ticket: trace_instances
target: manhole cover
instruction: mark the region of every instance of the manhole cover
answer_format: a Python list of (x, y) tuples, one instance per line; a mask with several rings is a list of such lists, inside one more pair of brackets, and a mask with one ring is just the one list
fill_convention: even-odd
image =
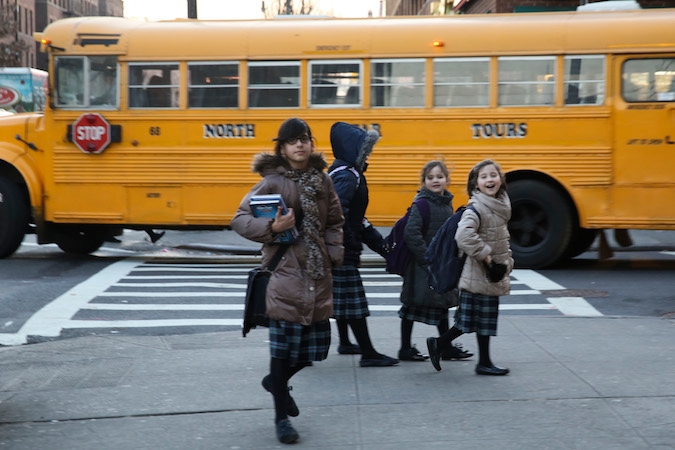
[(606, 297), (609, 295), (607, 291), (593, 290), (586, 290), (582, 289), (578, 290), (570, 289), (564, 289), (562, 290), (544, 290), (540, 292), (543, 294), (552, 297)]

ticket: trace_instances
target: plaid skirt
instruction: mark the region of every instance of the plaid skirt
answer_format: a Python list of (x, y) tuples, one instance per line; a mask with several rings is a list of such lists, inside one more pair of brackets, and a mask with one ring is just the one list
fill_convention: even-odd
[(463, 332), (468, 333), (475, 332), (480, 335), (493, 336), (497, 336), (497, 324), (499, 305), (499, 297), (472, 293), (464, 290), (460, 290), (459, 297), (459, 306), (455, 313), (455, 326)]
[(320, 361), (327, 358), (331, 340), (331, 330), (329, 320), (320, 321), (307, 326), (281, 320), (270, 319), (269, 333), (270, 345), (270, 354), (271, 358), (288, 359), (291, 367), (301, 364), (310, 365), (312, 361)]
[(444, 309), (420, 306), (407, 305), (403, 304), (398, 313), (400, 318), (416, 322), (419, 322), (434, 326), (437, 326), (441, 320), (445, 319), (447, 320), (449, 316), (448, 309)]
[(357, 319), (364, 318), (370, 315), (366, 297), (360, 274), (357, 267), (353, 266), (343, 266), (338, 268), (333, 268), (332, 272), (333, 278), (333, 317), (336, 319)]

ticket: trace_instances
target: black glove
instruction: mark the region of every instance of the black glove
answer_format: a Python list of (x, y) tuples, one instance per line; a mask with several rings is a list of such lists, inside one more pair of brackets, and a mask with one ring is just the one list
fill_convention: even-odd
[(504, 277), (507, 271), (507, 266), (504, 264), (493, 262), (489, 263), (491, 264), (484, 263), (487, 273), (488, 277), (491, 282), (497, 282), (501, 281)]

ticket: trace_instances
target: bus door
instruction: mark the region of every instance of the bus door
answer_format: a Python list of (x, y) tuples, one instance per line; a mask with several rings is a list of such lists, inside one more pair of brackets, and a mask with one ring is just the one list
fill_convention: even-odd
[(633, 55), (616, 57), (613, 71), (617, 76), (615, 103), (616, 111), (615, 120), (615, 140), (613, 215), (618, 218), (632, 217), (636, 228), (657, 228), (663, 224), (675, 225), (672, 219), (675, 215), (675, 178), (672, 171), (675, 166), (675, 53), (666, 55)]

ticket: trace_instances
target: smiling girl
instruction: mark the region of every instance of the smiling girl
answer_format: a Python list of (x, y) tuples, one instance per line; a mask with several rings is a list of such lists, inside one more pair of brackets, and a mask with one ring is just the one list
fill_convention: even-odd
[(459, 283), (459, 306), (456, 312), (454, 326), (440, 337), (427, 339), (427, 344), (432, 364), (436, 370), (441, 370), (440, 359), (442, 350), (463, 333), (476, 332), (479, 351), (479, 361), (474, 371), (480, 375), (505, 375), (509, 373), (509, 369), (497, 366), (492, 363), (489, 350), (490, 336), (496, 336), (500, 295), (507, 295), (510, 291), (510, 274), (514, 264), (509, 243), (508, 222), (511, 216), (511, 203), (506, 191), (505, 177), (499, 165), (491, 160), (484, 160), (477, 164), (469, 173), (467, 184), (467, 192), (470, 197), (468, 204), (474, 207), (476, 211), (467, 208), (460, 220), (456, 234), (457, 247), (467, 255)]

